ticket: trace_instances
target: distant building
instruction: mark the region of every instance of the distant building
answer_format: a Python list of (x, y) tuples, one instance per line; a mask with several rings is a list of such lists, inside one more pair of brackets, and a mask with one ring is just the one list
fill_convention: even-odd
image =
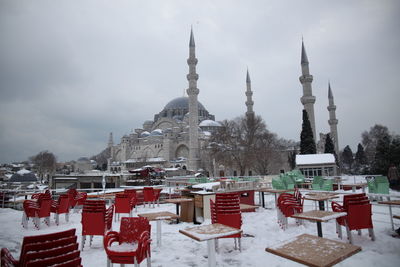
[(312, 178), (316, 176), (332, 176), (337, 175), (337, 168), (335, 158), (333, 154), (306, 154), (304, 155), (296, 155), (296, 168), (302, 172), (304, 176), (308, 178)]
[(36, 176), (33, 172), (30, 171), (25, 169), (22, 169), (12, 175), (8, 182), (38, 182), (38, 180)]

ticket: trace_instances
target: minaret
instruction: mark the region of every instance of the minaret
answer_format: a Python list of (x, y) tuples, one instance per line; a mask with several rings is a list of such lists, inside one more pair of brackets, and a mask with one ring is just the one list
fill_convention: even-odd
[(309, 120), (311, 124), (312, 129), (314, 138), (314, 142), (317, 142), (316, 137), (316, 132), (315, 121), (314, 110), (315, 96), (312, 95), (312, 88), (311, 84), (313, 80), (313, 76), (309, 74), (309, 64), (303, 40), (302, 42), (301, 65), (302, 72), (302, 76), (299, 77), (300, 83), (302, 84), (303, 88), (303, 95), (301, 98), (301, 102), (304, 106), (304, 109), (307, 111)]
[(339, 151), (338, 136), (337, 128), (338, 120), (336, 119), (336, 115), (335, 110), (336, 112), (336, 106), (334, 103), (334, 98), (331, 90), (330, 81), (328, 84), (328, 94), (329, 104), (327, 108), (329, 112), (329, 118), (328, 122), (330, 126), (330, 132), (335, 148), (336, 155), (339, 155)]
[(197, 171), (199, 164), (199, 149), (198, 126), (198, 101), (197, 97), (199, 93), (199, 89), (197, 87), (197, 81), (199, 77), (196, 71), (196, 66), (198, 61), (195, 55), (195, 43), (193, 34), (193, 30), (191, 29), (190, 39), (189, 46), (189, 57), (187, 61), (189, 68), (189, 74), (187, 75), (187, 79), (189, 83), (189, 89), (188, 87), (187, 92), (189, 99), (189, 156), (188, 169), (190, 170)]
[(108, 147), (112, 147), (113, 145), (113, 135), (111, 131), (109, 135)]
[(245, 93), (247, 97), (247, 101), (245, 103), (247, 107), (246, 116), (254, 116), (254, 113), (253, 108), (254, 102), (252, 101), (252, 97), (253, 93), (251, 90), (251, 82), (248, 69), (247, 68), (246, 82), (247, 88), (246, 93)]

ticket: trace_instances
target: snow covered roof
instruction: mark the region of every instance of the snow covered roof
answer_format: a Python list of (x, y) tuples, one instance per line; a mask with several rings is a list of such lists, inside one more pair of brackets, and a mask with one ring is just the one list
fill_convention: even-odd
[(147, 131), (145, 131), (141, 133), (140, 136), (141, 137), (146, 137), (150, 135), (151, 134)]
[(152, 131), (150, 135), (153, 136), (162, 136), (163, 134), (163, 133), (162, 129), (156, 129)]
[(296, 165), (304, 165), (323, 164), (335, 164), (335, 158), (333, 154), (307, 154), (303, 155), (296, 155)]
[(31, 173), (31, 171), (24, 169), (22, 169), (18, 171), (17, 174), (22, 175), (26, 174)]
[(221, 127), (221, 124), (215, 121), (211, 120), (203, 120), (199, 125), (200, 127), (204, 126), (202, 127)]

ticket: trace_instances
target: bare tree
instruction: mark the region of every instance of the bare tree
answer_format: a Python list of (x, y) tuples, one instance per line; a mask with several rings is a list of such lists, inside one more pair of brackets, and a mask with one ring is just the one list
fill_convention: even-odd
[(54, 154), (46, 150), (46, 151), (39, 152), (37, 155), (30, 157), (30, 161), (33, 163), (38, 175), (41, 180), (41, 181), (48, 176), (49, 176), (55, 173), (56, 169), (56, 162), (57, 164), (56, 158)]

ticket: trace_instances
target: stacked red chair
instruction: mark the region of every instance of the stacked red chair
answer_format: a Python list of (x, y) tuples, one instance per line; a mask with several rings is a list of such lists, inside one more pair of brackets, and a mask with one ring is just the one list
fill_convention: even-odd
[(120, 213), (128, 213), (130, 217), (131, 216), (131, 212), (134, 206), (131, 198), (129, 194), (122, 194), (120, 193), (115, 195), (115, 216), (115, 221), (118, 213), (118, 218)]
[(151, 247), (150, 249), (151, 241), (150, 237), (151, 231), (151, 226), (146, 218), (138, 217), (122, 217), (119, 232), (113, 231), (108, 232), (105, 236), (103, 242), (107, 257), (107, 266), (111, 266), (111, 263), (128, 264), (140, 264), (143, 260), (147, 258), (147, 265), (151, 267)]
[[(240, 198), (238, 194), (234, 193), (222, 193), (220, 194), (216, 194), (216, 199), (214, 203), (211, 199), (210, 201), (211, 215), (211, 220), (213, 224), (218, 223), (226, 225), (234, 228), (241, 229), (242, 224), (242, 220), (240, 208)], [(242, 234), (240, 233), (224, 237), (222, 238), (234, 238), (235, 245), (235, 249), (237, 249), (237, 240), (239, 245), (239, 249), (241, 252), (241, 238)]]
[(56, 225), (59, 225), (59, 215), (61, 214), (65, 214), (65, 219), (67, 223), (69, 220), (69, 196), (66, 194), (62, 195), (60, 195), (58, 200), (56, 201), (53, 200), (51, 205), (50, 212), (53, 213), (54, 213)]
[(75, 233), (77, 229), (70, 229), (70, 230), (48, 234), (24, 237), (21, 248), (20, 256), (18, 260), (13, 257), (7, 248), (1, 248), (1, 267), (6, 267), (17, 266), (26, 267), (58, 266), (73, 267), (82, 266), (81, 263), (80, 252), (78, 249), (77, 237)]
[(155, 197), (154, 189), (151, 187), (144, 187), (143, 191), (144, 201), (144, 207), (148, 202), (150, 207), (151, 207), (151, 203), (153, 203), (153, 208), (155, 207), (156, 195)]
[(341, 226), (346, 227), (347, 235), (350, 243), (353, 244), (353, 239), (351, 233), (352, 230), (357, 230), (359, 235), (361, 235), (361, 229), (368, 229), (371, 240), (374, 241), (375, 237), (372, 220), (372, 206), (368, 198), (365, 193), (358, 194), (346, 195), (343, 198), (343, 206), (333, 200), (332, 205), (332, 210), (335, 212), (345, 212), (348, 214), (346, 216), (338, 218), (336, 220), (337, 231), (339, 238), (342, 238), (342, 233)]
[(159, 206), (159, 202), (161, 194), (162, 189), (160, 188), (156, 188), (158, 189), (154, 189), (154, 198), (157, 203), (158, 208)]
[[(288, 218), (297, 213), (301, 213), (303, 211), (303, 207), (304, 199), (298, 189), (296, 187), (294, 194), (284, 193), (280, 194), (277, 200), (277, 210), (278, 224), (279, 224), (281, 228), (285, 230), (288, 226)], [(300, 220), (295, 219), (297, 224), (301, 224), (301, 220)]]
[(87, 193), (85, 192), (79, 192), (74, 188), (72, 188), (68, 190), (69, 202), (69, 207), (72, 208), (78, 207), (82, 207), (85, 202), (87, 198)]
[(83, 206), (81, 224), (82, 222), (82, 239), (81, 250), (83, 250), (86, 240), (86, 236), (90, 236), (90, 241), (89, 245), (92, 246), (93, 237), (97, 235), (98, 236), (104, 236), (107, 231), (111, 230), (112, 226), (112, 222), (114, 207), (112, 204), (107, 210), (106, 208), (104, 200), (86, 200)]
[(131, 202), (131, 206), (134, 207), (135, 207), (135, 212), (137, 212), (137, 208), (138, 200), (137, 193), (135, 189), (125, 189), (124, 192), (125, 195), (126, 193), (129, 197)]
[(46, 193), (36, 194), (34, 199), (28, 200), (23, 201), (23, 208), (24, 210), (22, 220), (22, 226), (27, 229), (29, 217), (30, 219), (31, 217), (35, 227), (39, 230), (41, 225), (41, 218), (44, 218), (44, 222), (45, 222), (47, 226), (50, 226), (50, 212), (52, 200), (50, 194)]

